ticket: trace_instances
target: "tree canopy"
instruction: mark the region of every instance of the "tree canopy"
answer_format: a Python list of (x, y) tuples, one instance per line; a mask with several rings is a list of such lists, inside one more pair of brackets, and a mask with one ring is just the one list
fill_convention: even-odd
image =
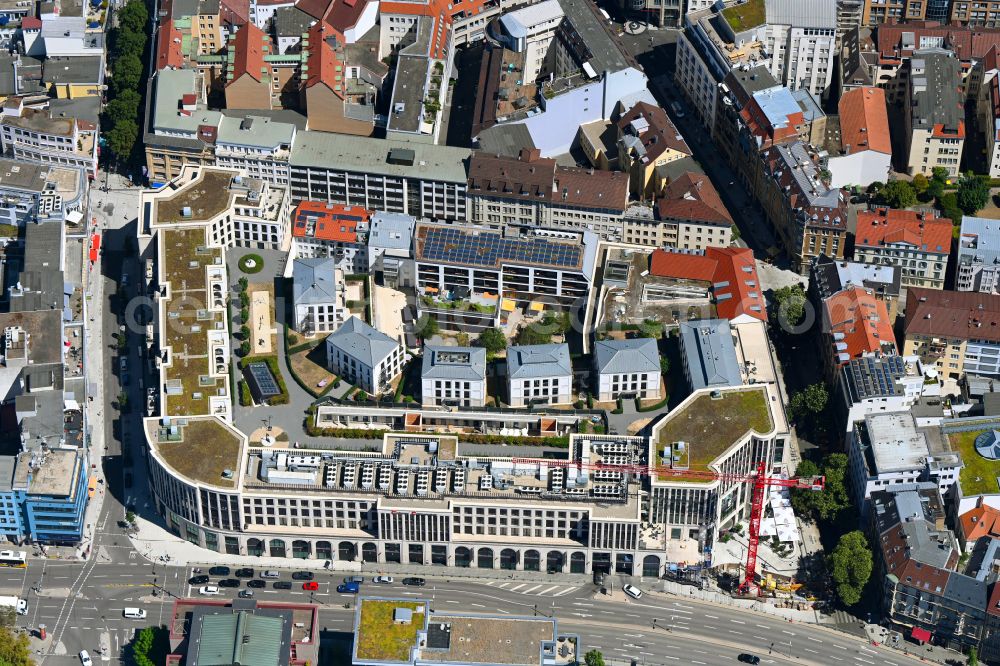
[(503, 351), (507, 346), (506, 336), (499, 328), (490, 328), (483, 331), (478, 337), (476, 342), (477, 346), (484, 348), (489, 356), (495, 355)]
[(805, 517), (811, 515), (822, 520), (835, 521), (841, 513), (851, 505), (846, 483), (848, 459), (845, 453), (833, 453), (825, 457), (820, 467), (808, 460), (803, 460), (797, 467), (796, 474), (801, 477), (821, 475), (825, 477), (825, 487), (821, 492), (807, 489), (792, 489), (791, 496), (792, 505), (798, 515)]
[(773, 295), (780, 321), (784, 322), (793, 327), (797, 326), (802, 323), (805, 318), (805, 311), (806, 295), (801, 282), (774, 290)]
[(970, 171), (961, 179), (958, 185), (957, 196), (957, 202), (960, 209), (967, 215), (972, 215), (985, 207), (989, 199), (989, 185), (987, 180), (974, 174)]
[(873, 558), (871, 549), (863, 532), (856, 530), (841, 536), (829, 559), (830, 572), (839, 597), (844, 604), (850, 606), (858, 603), (861, 599), (863, 590), (871, 575), (873, 567)]
[(882, 203), (892, 208), (900, 209), (907, 208), (914, 205), (917, 201), (914, 189), (908, 182), (900, 180), (896, 180), (888, 183), (881, 189), (878, 196)]
[(0, 627), (0, 665), (7, 666), (34, 666), (34, 662), (31, 657), (30, 641), (25, 633), (14, 633), (9, 627)]
[(605, 666), (605, 661), (602, 653), (596, 649), (592, 649), (584, 655), (584, 661), (587, 666)]
[(826, 385), (822, 381), (811, 385), (793, 395), (790, 402), (790, 409), (794, 418), (800, 418), (812, 415), (816, 415), (824, 411), (828, 403), (829, 395)]

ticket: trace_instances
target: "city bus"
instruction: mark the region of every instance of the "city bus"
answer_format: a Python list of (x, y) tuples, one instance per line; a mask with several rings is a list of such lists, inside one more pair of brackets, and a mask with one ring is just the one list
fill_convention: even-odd
[(15, 567), (22, 568), (26, 567), (26, 551), (17, 551), (5, 550), (0, 552), (0, 567)]

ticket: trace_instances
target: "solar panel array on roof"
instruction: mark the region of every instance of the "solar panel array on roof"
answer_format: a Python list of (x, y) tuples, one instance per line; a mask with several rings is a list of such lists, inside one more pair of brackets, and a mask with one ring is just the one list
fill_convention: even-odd
[(900, 395), (902, 391), (896, 383), (896, 379), (905, 375), (905, 363), (902, 357), (896, 356), (890, 356), (879, 359), (866, 357), (853, 360), (848, 366), (849, 379), (857, 399), (879, 396), (889, 396)]
[(574, 269), (582, 267), (583, 247), (539, 237), (524, 239), (505, 238), (496, 233), (479, 232), (474, 234), (453, 228), (423, 228), (424, 239), (421, 255), (422, 259), (465, 265), (489, 267), (498, 267), (505, 263), (532, 264)]
[(248, 365), (247, 368), (251, 377), (256, 384), (260, 395), (265, 398), (273, 396), (280, 395), (281, 392), (275, 379), (266, 363), (262, 362), (256, 362)]

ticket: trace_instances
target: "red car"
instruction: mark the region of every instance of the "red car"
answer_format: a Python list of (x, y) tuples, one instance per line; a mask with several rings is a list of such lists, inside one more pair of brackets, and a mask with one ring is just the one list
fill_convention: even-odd
[(319, 587), (318, 583), (314, 581), (303, 583), (302, 589), (308, 591), (316, 591)]

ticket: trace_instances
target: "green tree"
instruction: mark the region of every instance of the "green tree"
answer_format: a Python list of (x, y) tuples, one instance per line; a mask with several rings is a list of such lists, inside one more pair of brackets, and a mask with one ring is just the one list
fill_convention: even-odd
[(908, 182), (900, 180), (888, 182), (879, 193), (879, 199), (883, 204), (895, 209), (903, 209), (914, 205), (917, 201), (913, 186)]
[(507, 346), (507, 341), (503, 332), (497, 328), (490, 328), (483, 331), (478, 337), (476, 342), (477, 346), (484, 348), (489, 356), (493, 356), (503, 351)]
[(940, 199), (944, 193), (944, 183), (936, 179), (933, 179), (929, 182), (929, 186), (926, 192), (926, 199)]
[(129, 54), (141, 56), (144, 50), (147, 38), (143, 32), (126, 29), (115, 29), (113, 40), (114, 44), (112, 51), (113, 60)]
[(972, 646), (969, 650), (966, 665), (969, 666), (978, 666), (978, 652), (976, 647)]
[(521, 328), (517, 335), (516, 342), (520, 345), (530, 345), (547, 344), (551, 342), (552, 338), (551, 330), (546, 328), (542, 324), (530, 323)]
[(148, 10), (145, 4), (142, 0), (130, 0), (122, 9), (118, 15), (120, 29), (143, 33), (149, 20)]
[(829, 395), (826, 385), (823, 382), (815, 383), (796, 393), (791, 397), (790, 407), (794, 418), (800, 418), (818, 414), (824, 411), (828, 403)]
[(799, 463), (796, 473), (799, 477), (825, 476), (824, 490), (820, 491), (805, 489), (793, 489), (791, 495), (792, 503), (797, 513), (803, 516), (810, 515), (825, 521), (835, 521), (851, 504), (846, 484), (848, 457), (841, 453), (833, 453), (825, 457), (820, 467), (806, 460)]
[(801, 283), (791, 285), (774, 290), (773, 297), (780, 317), (789, 325), (794, 327), (802, 323), (805, 317), (806, 294)]
[(142, 64), (138, 55), (134, 54), (126, 54), (116, 60), (112, 77), (110, 84), (114, 95), (117, 96), (127, 90), (137, 90), (142, 74)]
[(639, 326), (639, 335), (644, 338), (650, 338), (659, 339), (663, 333), (663, 326), (660, 322), (646, 319)]
[(739, 240), (742, 236), (742, 235), (737, 225), (733, 224), (731, 227), (731, 238), (734, 240)]
[(248, 288), (248, 278), (244, 277), (239, 277), (238, 283), (240, 291), (246, 291)]
[(138, 135), (139, 128), (134, 118), (120, 118), (106, 135), (108, 148), (112, 151), (117, 158), (124, 160), (128, 159), (131, 153)]
[(660, 356), (660, 369), (662, 374), (665, 375), (669, 374), (670, 368), (670, 359), (666, 356)]
[(956, 192), (946, 192), (938, 200), (942, 215), (946, 218), (951, 220), (954, 225), (960, 225), (963, 217), (963, 212), (958, 203)]
[(433, 317), (428, 317), (423, 321), (422, 325), (418, 325), (417, 331), (422, 338), (427, 339), (431, 338), (439, 332), (440, 328), (438, 321)]
[(249, 309), (246, 307), (241, 307), (239, 314), (241, 323), (245, 323), (249, 321)]
[(0, 626), (0, 665), (7, 666), (34, 666), (34, 662), (31, 657), (32, 653), (28, 636), (24, 633), (15, 634), (10, 628)]
[(584, 655), (584, 661), (587, 666), (605, 666), (605, 661), (602, 653), (596, 649), (592, 649)]
[(138, 666), (152, 666), (153, 662), (149, 655), (154, 645), (154, 630), (150, 627), (145, 627), (136, 634), (131, 646), (131, 650), (134, 663)]
[(239, 347), (238, 354), (242, 357), (249, 355), (250, 351), (250, 341), (244, 340)]
[(863, 532), (856, 530), (841, 536), (829, 559), (829, 564), (832, 578), (836, 587), (836, 591), (843, 604), (850, 606), (856, 604), (861, 600), (863, 590), (871, 575), (873, 566), (873, 559), (871, 550)]
[(104, 111), (104, 118), (109, 127), (124, 119), (128, 119), (135, 120), (137, 112), (141, 99), (137, 91), (133, 90), (123, 90), (121, 93), (108, 103)]
[(912, 186), (916, 194), (919, 196), (925, 193), (929, 186), (930, 182), (926, 175), (917, 173), (912, 180)]
[(985, 207), (989, 199), (990, 192), (987, 180), (977, 176), (970, 171), (959, 182), (957, 193), (957, 202), (959, 207), (965, 214), (972, 215)]
[(874, 181), (870, 183), (866, 190), (869, 195), (877, 196), (882, 190), (885, 186), (885, 183), (878, 181)]
[(242, 325), (239, 330), (238, 337), (242, 340), (249, 340), (251, 333), (250, 329), (247, 325)]
[(932, 174), (931, 179), (943, 185), (948, 181), (949, 174), (947, 169), (943, 167), (938, 166), (932, 168)]

